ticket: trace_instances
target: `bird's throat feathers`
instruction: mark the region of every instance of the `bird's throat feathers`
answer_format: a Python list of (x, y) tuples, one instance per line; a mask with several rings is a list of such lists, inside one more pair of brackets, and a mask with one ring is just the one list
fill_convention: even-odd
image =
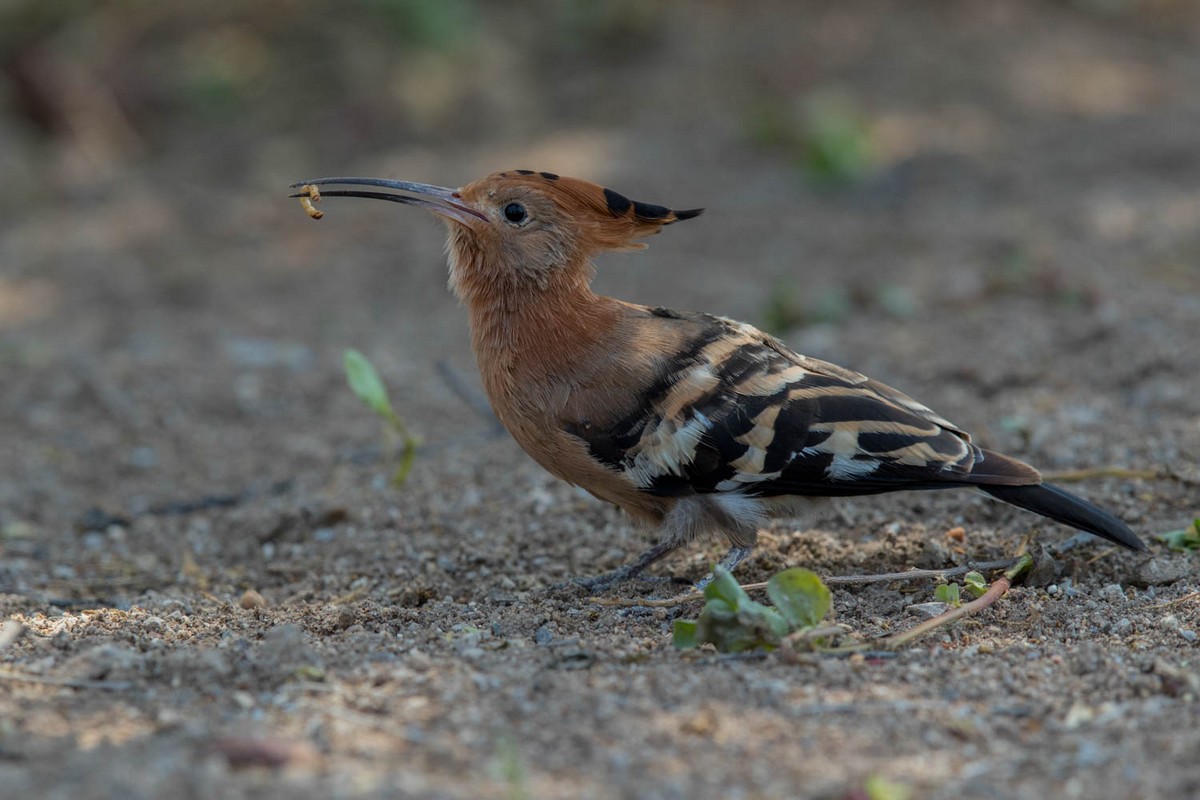
[(568, 365), (600, 337), (605, 336), (617, 322), (617, 302), (592, 292), (589, 285), (594, 270), (588, 258), (580, 256), (559, 264), (523, 264), (504, 260), (504, 253), (483, 247), (472, 232), (452, 223), (447, 244), (450, 288), (466, 307), (470, 321), (473, 348), (487, 384), (500, 373), (535, 373)]

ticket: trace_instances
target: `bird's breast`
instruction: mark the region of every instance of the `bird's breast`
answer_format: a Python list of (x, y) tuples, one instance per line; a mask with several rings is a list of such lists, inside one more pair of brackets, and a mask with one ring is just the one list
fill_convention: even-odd
[(581, 487), (600, 499), (618, 505), (637, 518), (657, 523), (670, 503), (670, 499), (651, 496), (641, 492), (627, 473), (596, 457), (579, 432), (603, 428), (638, 398), (636, 380), (627, 374), (617, 375), (608, 370), (588, 369), (611, 359), (581, 356), (574, 365), (559, 365), (556, 369), (526, 368), (511, 355), (506, 367), (498, 370), (495, 361), (486, 370), (481, 360), (485, 390), (498, 418), (525, 452), (546, 470), (560, 479)]

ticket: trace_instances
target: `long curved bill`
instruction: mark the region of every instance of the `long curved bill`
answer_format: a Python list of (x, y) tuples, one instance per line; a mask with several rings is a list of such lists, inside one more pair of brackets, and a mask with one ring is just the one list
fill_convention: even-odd
[[(346, 185), (360, 185), (381, 187), (409, 194), (400, 194), (355, 190), (333, 190), (320, 192), (322, 197), (333, 196), (356, 197), (384, 200), (421, 207), (448, 218), (467, 224), (477, 221), (489, 221), (485, 215), (465, 204), (457, 190), (420, 183), (376, 178), (352, 177), (335, 177), (302, 181), (291, 184), (290, 189), (302, 189), (309, 186)], [(307, 191), (300, 191), (289, 196), (302, 198), (308, 196)]]

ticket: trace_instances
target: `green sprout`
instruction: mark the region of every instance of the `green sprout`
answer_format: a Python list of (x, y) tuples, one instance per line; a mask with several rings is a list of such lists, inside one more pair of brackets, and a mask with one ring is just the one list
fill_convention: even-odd
[(855, 97), (835, 87), (826, 87), (809, 93), (796, 105), (778, 97), (762, 97), (748, 109), (746, 132), (757, 146), (789, 156), (807, 182), (815, 188), (835, 190), (860, 184), (877, 171), (880, 165), (880, 157), (873, 132), (872, 120)]
[(963, 591), (975, 598), (983, 596), (988, 591), (988, 583), (982, 574), (976, 571), (972, 571), (964, 575), (962, 586), (952, 582), (940, 585), (935, 588), (935, 600), (956, 608), (961, 606), (962, 596)]
[(964, 576), (963, 581), (965, 589), (976, 598), (983, 596), (987, 592), (989, 584), (982, 574), (976, 571), (971, 571)]
[(807, 98), (804, 107), (801, 149), (801, 167), (810, 182), (819, 186), (832, 187), (851, 185), (864, 179), (877, 165), (868, 121), (851, 97), (833, 90), (818, 92)]
[(1195, 518), (1191, 525), (1185, 528), (1166, 532), (1158, 535), (1159, 539), (1165, 543), (1170, 550), (1181, 552), (1194, 551), (1200, 549), (1200, 518)]
[(832, 286), (802, 293), (795, 282), (786, 277), (781, 277), (775, 281), (767, 298), (762, 313), (762, 323), (765, 329), (776, 334), (783, 334), (792, 329), (817, 324), (841, 325), (856, 309), (856, 301), (851, 291), (846, 286)]
[(392, 483), (399, 487), (406, 481), (416, 456), (419, 438), (410, 432), (407, 427), (393, 410), (386, 387), (375, 368), (362, 353), (354, 349), (347, 349), (344, 354), (344, 368), (348, 384), (357, 397), (381, 418), (389, 431), (400, 439), (402, 449), (398, 466), (392, 477)]
[(912, 789), (905, 784), (893, 781), (878, 775), (872, 775), (864, 782), (863, 789), (868, 800), (908, 800), (912, 795)]
[(939, 584), (935, 590), (935, 599), (952, 607), (958, 607), (961, 605), (960, 594), (960, 586), (956, 583)]
[(498, 736), (496, 743), (494, 768), (506, 785), (507, 790), (506, 795), (507, 800), (528, 800), (531, 796), (528, 786), (527, 769), (516, 742), (512, 735), (506, 732)]
[(714, 570), (714, 578), (704, 589), (706, 604), (697, 620), (678, 620), (674, 623), (673, 640), (677, 649), (691, 649), (705, 643), (713, 643), (720, 652), (734, 653), (757, 649), (772, 650), (780, 646), (789, 633), (815, 628), (827, 614), (831, 605), (830, 592), (820, 578), (808, 570), (793, 568), (777, 574), (768, 581), (767, 592), (775, 607), (767, 606), (752, 600), (726, 569), (718, 566)]

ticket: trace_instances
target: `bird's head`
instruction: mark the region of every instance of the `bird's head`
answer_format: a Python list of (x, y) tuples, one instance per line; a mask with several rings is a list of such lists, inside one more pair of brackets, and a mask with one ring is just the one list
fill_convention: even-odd
[(293, 184), (293, 189), (307, 186), (350, 185), (373, 186), (396, 191), (322, 190), (322, 196), (348, 196), (387, 200), (425, 208), (443, 218), (448, 224), (452, 287), (460, 294), (470, 293), (474, 284), (544, 287), (554, 282), (555, 275), (590, 275), (589, 258), (602, 251), (644, 248), (638, 240), (659, 232), (665, 225), (698, 216), (703, 209), (677, 210), (630, 200), (619, 193), (584, 180), (528, 170), (499, 172), (457, 189), (394, 180), (370, 178), (326, 178)]

